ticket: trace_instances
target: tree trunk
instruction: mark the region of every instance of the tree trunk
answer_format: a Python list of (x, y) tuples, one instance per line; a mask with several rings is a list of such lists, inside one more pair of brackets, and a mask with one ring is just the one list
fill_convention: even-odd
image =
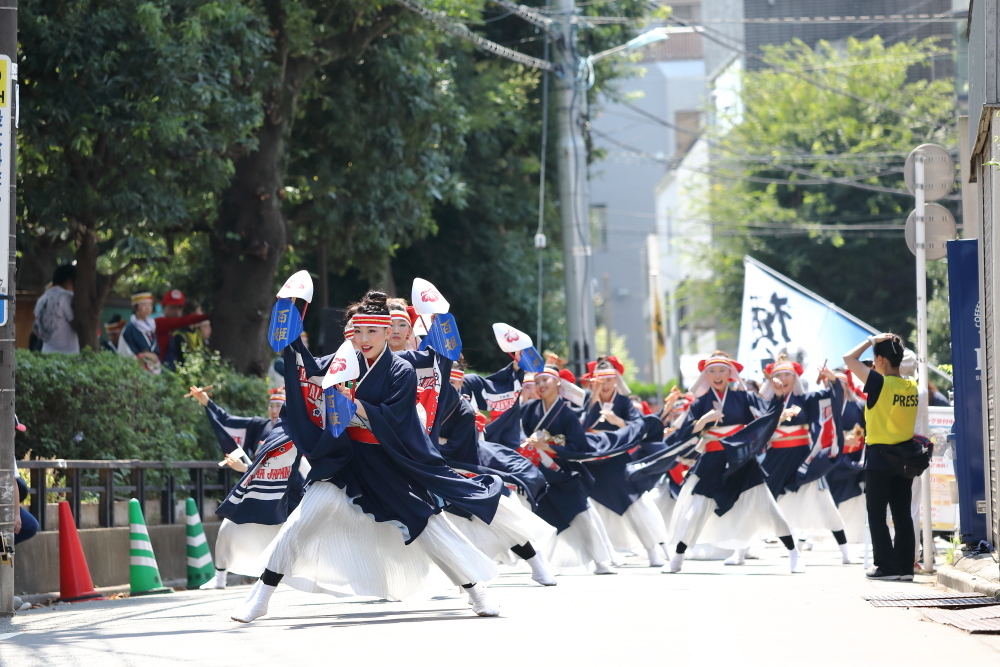
[(222, 200), (210, 243), (214, 271), (213, 344), (240, 372), (262, 375), (267, 371), (272, 354), (265, 338), (276, 290), (275, 271), (286, 248), (287, 228), (281, 207), (288, 157), (288, 144), (300, 94), (319, 66), (361, 53), (374, 38), (385, 33), (389, 26), (388, 19), (402, 12), (402, 8), (394, 6), (381, 11), (372, 24), (364, 27), (355, 26), (315, 44), (318, 51), (310, 56), (289, 57), (289, 41), (285, 31), (285, 12), (280, 1), (265, 2), (275, 40), (274, 61), (281, 71), (279, 79), (264, 95), (265, 120), (257, 133), (257, 150), (236, 160), (234, 177)]
[(317, 249), (317, 266), (318, 279), (317, 292), (319, 307), (324, 308), (329, 308), (329, 292), (328, 245), (328, 241), (323, 239)]
[(74, 286), (73, 309), (81, 349), (87, 346), (98, 351), (101, 329), (101, 314), (112, 283), (106, 277), (98, 273), (97, 264), (99, 253), (97, 237), (91, 229), (85, 228), (79, 232), (76, 254), (76, 278)]

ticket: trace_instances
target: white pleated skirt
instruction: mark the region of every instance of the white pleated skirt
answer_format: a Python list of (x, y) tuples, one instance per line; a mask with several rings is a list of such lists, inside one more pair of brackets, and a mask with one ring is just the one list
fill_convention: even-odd
[(721, 517), (715, 514), (716, 504), (712, 498), (692, 493), (698, 481), (697, 475), (689, 474), (682, 489), (673, 514), (671, 544), (682, 542), (689, 545), (706, 543), (722, 549), (730, 550), (749, 547), (752, 542), (765, 537), (791, 535), (789, 525), (766, 485), (760, 484), (743, 492), (733, 507)]
[(236, 524), (225, 518), (220, 526), (215, 545), (215, 568), (246, 576), (259, 577), (263, 571), (261, 556), (280, 531), (282, 525), (267, 525), (254, 523)]
[(510, 563), (517, 559), (509, 551), (511, 547), (521, 545), (530, 542), (536, 550), (543, 553), (550, 541), (555, 537), (556, 529), (529, 510), (517, 499), (512, 495), (502, 497), (496, 515), (491, 523), (487, 524), (477, 517), (465, 519), (453, 516), (448, 517), (455, 526), (475, 547), (488, 556), (503, 563)]
[(849, 543), (864, 543), (867, 529), (867, 519), (866, 496), (862, 493), (861, 495), (847, 500), (841, 503), (838, 507), (839, 512), (844, 523), (844, 529)]
[(591, 563), (611, 564), (612, 556), (609, 543), (606, 538), (600, 516), (591, 504), (586, 511), (580, 513), (570, 522), (570, 526), (550, 541), (545, 555), (550, 564), (560, 573), (570, 573), (576, 571), (588, 571)]
[(367, 596), (390, 600), (400, 600), (437, 588), (472, 583), (487, 582), (498, 576), (497, 568), (491, 559), (480, 551), (442, 514), (431, 516), (423, 532), (410, 544), (406, 546), (401, 530), (392, 523), (377, 522), (350, 501), (343, 489), (330, 482), (313, 482), (308, 488), (300, 504), (288, 519), (262, 556), (267, 568), (284, 576), (282, 582), (305, 592), (330, 594), (338, 597)]
[(844, 529), (844, 522), (824, 480), (816, 480), (800, 487), (797, 491), (783, 494), (778, 500), (778, 505), (790, 525), (797, 536), (827, 533)]
[(644, 494), (626, 510), (625, 515), (620, 515), (592, 499), (590, 501), (601, 518), (614, 549), (619, 552), (631, 552), (639, 548), (650, 550), (667, 541), (667, 528), (659, 509), (655, 504), (650, 494)]

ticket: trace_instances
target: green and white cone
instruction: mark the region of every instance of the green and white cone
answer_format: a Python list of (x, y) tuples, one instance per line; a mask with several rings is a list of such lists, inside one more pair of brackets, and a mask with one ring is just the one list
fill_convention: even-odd
[(212, 558), (195, 501), (189, 497), (186, 501), (186, 533), (187, 555), (187, 589), (196, 589), (213, 578), (216, 574)]
[(172, 589), (163, 587), (147, 530), (138, 500), (131, 498), (129, 506), (130, 536), (130, 595), (134, 596), (158, 593), (170, 593)]

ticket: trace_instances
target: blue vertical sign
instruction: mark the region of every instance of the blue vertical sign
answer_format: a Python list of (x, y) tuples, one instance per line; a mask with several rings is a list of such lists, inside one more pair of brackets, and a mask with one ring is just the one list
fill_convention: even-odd
[(954, 399), (956, 444), (954, 468), (959, 491), (959, 517), (962, 542), (975, 544), (987, 538), (985, 506), (981, 514), (978, 509), (985, 504), (985, 488), (980, 353), (980, 317), (978, 263), (978, 241), (973, 239), (947, 241), (952, 354), (954, 374)]

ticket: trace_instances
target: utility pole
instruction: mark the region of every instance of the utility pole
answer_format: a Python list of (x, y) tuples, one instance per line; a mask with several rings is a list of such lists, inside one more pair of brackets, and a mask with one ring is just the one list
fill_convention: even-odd
[(557, 0), (556, 5), (560, 33), (555, 54), (562, 75), (556, 78), (559, 184), (566, 300), (568, 351), (572, 371), (579, 377), (583, 372), (586, 363), (595, 353), (595, 318), (592, 281), (590, 277), (591, 247), (589, 217), (589, 192), (587, 180), (587, 149), (583, 139), (582, 112), (587, 103), (586, 89), (578, 76), (580, 62), (576, 47), (576, 26), (572, 20), (576, 13), (575, 0)]
[[(16, 461), (14, 449), (15, 328), (14, 320), (15, 270), (16, 169), (17, 65), (17, 0), (0, 0), (0, 238), (0, 258), (0, 262), (6, 262), (5, 269), (0, 270), (0, 306), (3, 310), (0, 329), (0, 530), (6, 543), (12, 547), (14, 520), (18, 508), (15, 502), (15, 489)], [(14, 571), (12, 559), (5, 553), (0, 555), (0, 616), (13, 615)], [(3, 201), (2, 196), (7, 195), (7, 201)]]

